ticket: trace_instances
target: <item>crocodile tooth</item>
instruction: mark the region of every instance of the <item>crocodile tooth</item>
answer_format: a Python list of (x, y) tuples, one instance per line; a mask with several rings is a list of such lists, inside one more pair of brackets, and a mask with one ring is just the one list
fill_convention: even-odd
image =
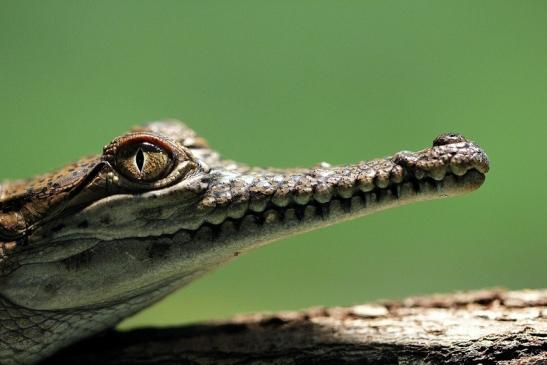
[(227, 216), (227, 212), (225, 207), (216, 207), (214, 211), (208, 215), (206, 219), (207, 221), (208, 222), (212, 224), (217, 225), (221, 223), (225, 220)]
[(272, 196), (271, 201), (272, 203), (279, 207), (286, 207), (290, 202), (290, 196), (287, 190), (281, 191), (280, 189), (276, 191), (276, 193)]
[(227, 213), (228, 217), (230, 217), (236, 219), (242, 218), (249, 208), (249, 202), (247, 201), (239, 201), (229, 206)]
[(452, 163), (449, 165), (452, 173), (458, 176), (463, 176), (467, 172), (467, 168), (464, 166), (460, 164), (456, 163)]
[(380, 170), (376, 176), (375, 181), (375, 185), (380, 188), (386, 188), (389, 184), (389, 172), (385, 170)]
[(313, 196), (314, 200), (320, 203), (326, 203), (332, 199), (333, 192), (333, 188), (331, 185), (324, 183), (320, 183), (322, 184), (317, 185), (314, 192)]
[(312, 196), (312, 194), (311, 189), (307, 189), (305, 190), (299, 190), (294, 193), (292, 197), (295, 202), (300, 205), (304, 205), (308, 204)]
[(297, 184), (296, 184), (294, 193), (292, 195), (293, 199), (297, 204), (304, 205), (308, 204), (313, 194), (313, 187), (312, 189), (313, 183), (312, 178), (307, 176), (303, 176), (305, 177), (300, 178)]
[(266, 179), (256, 178), (253, 182), (251, 188), (250, 186), (249, 193), (251, 198), (249, 204), (249, 209), (255, 212), (260, 212), (264, 211), (269, 201), (271, 196), (275, 192), (272, 186)]
[(364, 192), (368, 192), (374, 189), (374, 182), (375, 172), (372, 170), (367, 170), (369, 171), (364, 171), (357, 179), (360, 190)]
[(444, 167), (440, 166), (441, 167), (434, 168), (429, 171), (428, 175), (432, 178), (437, 181), (440, 181), (445, 177), (446, 171)]
[(351, 198), (354, 194), (355, 189), (354, 185), (355, 181), (355, 177), (345, 176), (338, 182), (336, 190), (338, 195), (342, 198), (347, 199)]
[(402, 167), (398, 165), (395, 165), (392, 169), (390, 173), (390, 179), (393, 183), (398, 184), (399, 184), (403, 181), (404, 175), (404, 171)]
[(294, 181), (291, 179), (286, 179), (282, 176), (275, 176), (273, 180), (276, 182), (277, 186), (271, 198), (272, 203), (279, 207), (285, 207), (290, 203), (291, 199), (290, 193), (294, 186)]
[(264, 211), (265, 210), (268, 203), (268, 199), (264, 198), (253, 198), (249, 203), (249, 209), (252, 211), (259, 213)]

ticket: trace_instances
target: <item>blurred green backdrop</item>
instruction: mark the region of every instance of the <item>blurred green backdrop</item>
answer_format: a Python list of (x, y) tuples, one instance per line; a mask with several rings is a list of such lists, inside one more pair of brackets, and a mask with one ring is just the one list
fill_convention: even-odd
[(228, 157), (254, 164), (280, 166), (311, 165), (323, 160), (333, 163), (353, 162), (406, 149), (425, 148), (439, 132), (458, 131), (478, 141), (487, 151), (493, 164), (485, 186), (476, 193), (460, 198), (408, 206), (286, 240), (246, 255), (124, 323), (123, 327), (172, 324), (224, 317), (240, 312), (302, 308), (313, 305), (345, 305), (380, 298), (496, 286), (514, 288), (547, 287), (546, 155), (547, 119), (547, 2), (543, 1), (170, 1), (0, 1), (0, 179), (20, 178), (49, 170), (86, 154), (100, 152), (103, 145), (135, 124), (168, 116), (182, 118)]

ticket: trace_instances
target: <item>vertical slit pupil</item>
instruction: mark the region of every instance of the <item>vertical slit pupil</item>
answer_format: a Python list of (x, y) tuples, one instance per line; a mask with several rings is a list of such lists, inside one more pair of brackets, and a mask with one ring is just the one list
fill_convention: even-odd
[(136, 164), (140, 172), (144, 171), (143, 170), (144, 162), (144, 154), (141, 148), (139, 148), (136, 154), (135, 158)]

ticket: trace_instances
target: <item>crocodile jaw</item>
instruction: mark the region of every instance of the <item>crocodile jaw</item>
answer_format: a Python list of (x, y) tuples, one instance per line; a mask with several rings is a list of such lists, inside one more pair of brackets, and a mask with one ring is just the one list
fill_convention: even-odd
[(471, 142), (461, 140), (454, 143), (438, 143), (431, 148), (413, 153), (404, 151), (391, 157), (340, 167), (321, 166), (313, 169), (277, 170), (218, 167), (169, 188), (137, 195), (117, 195), (103, 199), (71, 216), (63, 218), (61, 230), (54, 219), (30, 236), (31, 250), (20, 254), (20, 266), (7, 275), (0, 285), (0, 292), (11, 301), (23, 307), (44, 310), (56, 310), (105, 305), (144, 295), (175, 282), (178, 288), (244, 252), (281, 238), (408, 203), (457, 195), (477, 189), (484, 181), (489, 161), (482, 150)]

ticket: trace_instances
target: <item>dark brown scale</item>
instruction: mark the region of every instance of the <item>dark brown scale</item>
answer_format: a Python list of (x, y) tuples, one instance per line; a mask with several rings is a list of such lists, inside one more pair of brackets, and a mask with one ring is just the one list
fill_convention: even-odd
[[(66, 166), (59, 170), (48, 174), (40, 175), (30, 179), (10, 182), (3, 186), (3, 193), (0, 199), (0, 209), (14, 201), (22, 199), (31, 200), (36, 197), (38, 191), (49, 196), (64, 190), (69, 190), (76, 185), (86, 176), (83, 170), (83, 166), (87, 166), (88, 162), (92, 161), (95, 166), (99, 161), (99, 157), (93, 157), (82, 160)], [(73, 172), (68, 175), (67, 172)]]
[(99, 157), (84, 159), (69, 165), (57, 171), (35, 177), (31, 179), (12, 182), (2, 186), (2, 193), (0, 197), (0, 242), (15, 239), (21, 236), (29, 227), (38, 222), (66, 200), (72, 190), (80, 184), (88, 175), (81, 166), (96, 166), (101, 162)]

